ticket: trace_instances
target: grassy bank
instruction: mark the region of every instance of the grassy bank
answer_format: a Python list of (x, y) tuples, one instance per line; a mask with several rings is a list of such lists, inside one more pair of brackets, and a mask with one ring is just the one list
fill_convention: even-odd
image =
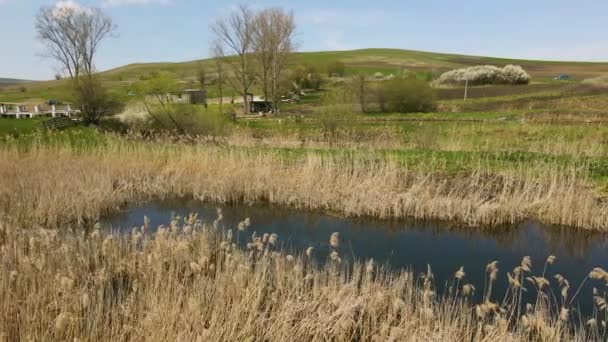
[(527, 218), (537, 219), (547, 223), (604, 231), (608, 229), (608, 205), (597, 192), (597, 188), (605, 178), (604, 159), (539, 155), (522, 153), (433, 152), (422, 150), (384, 150), (290, 148), (223, 146), (205, 143), (183, 143), (130, 141), (101, 135), (99, 140), (86, 140), (87, 144), (81, 145), (71, 136), (67, 143), (34, 142), (25, 149), (23, 145), (6, 143), (0, 150), (0, 210), (15, 222), (53, 226), (73, 222), (93, 221), (128, 204), (160, 197), (188, 195), (199, 199), (220, 202), (264, 202), (307, 209), (328, 210), (350, 216), (372, 216), (382, 218), (400, 218), (405, 217), (452, 220), (475, 226), (515, 223)]
[(2, 118), (0, 121), (0, 138), (1, 138), (7, 135), (11, 135), (15, 137), (22, 134), (26, 134), (34, 132), (41, 128), (41, 123), (44, 119), (14, 119)]
[[(337, 132), (333, 144), (336, 148), (382, 149), (392, 149), (405, 150), (418, 149), (438, 151), (495, 152), (532, 152), (550, 155), (567, 155), (575, 157), (599, 157), (608, 156), (608, 126), (603, 125), (528, 123), (522, 122), (523, 116), (516, 115), (510, 116), (502, 113), (475, 115), (460, 114), (435, 114), (401, 115), (391, 115), (379, 116), (363, 115)], [(297, 122), (294, 118), (245, 122), (238, 123), (241, 130), (235, 130), (230, 139), (233, 144), (252, 146), (306, 147), (323, 148), (329, 147), (329, 139), (314, 119)]]
[[(498, 280), (499, 271), (497, 261), (486, 265), (486, 285), (468, 283), (464, 267), (456, 271), (443, 296), (437, 295), (431, 268), (419, 277), (407, 271), (389, 272), (370, 261), (349, 265), (342, 263), (339, 236), (328, 237), (332, 256), (326, 261), (316, 261), (314, 248), (293, 256), (277, 249), (279, 236), (253, 237), (245, 250), (233, 245), (232, 232), (225, 230), (219, 217), (212, 226), (204, 224), (195, 216), (175, 220), (151, 237), (147, 224), (122, 236), (109, 236), (96, 229), (89, 235), (54, 230), (26, 229), (0, 223), (0, 272), (5, 275), (0, 282), (0, 337), (7, 340), (127, 340), (200, 341), (316, 341), (324, 340), (341, 341), (523, 341), (602, 340), (607, 336), (602, 313), (581, 319), (571, 310), (573, 301), (590, 294), (581, 294), (562, 275), (547, 280), (544, 273), (556, 261), (552, 256), (532, 270), (532, 261), (528, 256), (508, 275), (509, 289), (505, 298), (497, 298), (491, 293)], [(604, 284), (608, 276), (602, 269), (593, 269), (586, 280)], [(522, 301), (524, 286), (537, 295), (531, 302)], [(599, 308), (606, 304), (601, 290), (593, 297)], [(483, 292), (483, 300), (477, 304), (470, 299), (474, 291)], [(554, 297), (549, 289), (552, 282), (557, 283), (562, 292)], [(240, 234), (249, 234), (246, 219), (239, 227)]]

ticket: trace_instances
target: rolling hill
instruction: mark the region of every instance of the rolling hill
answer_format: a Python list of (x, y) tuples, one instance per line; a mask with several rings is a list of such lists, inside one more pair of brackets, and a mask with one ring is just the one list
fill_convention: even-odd
[(4, 87), (17, 85), (19, 84), (31, 82), (31, 81), (19, 79), (4, 78), (0, 78), (0, 87)]
[[(291, 60), (292, 65), (307, 63), (317, 66), (321, 71), (329, 63), (337, 61), (345, 62), (347, 73), (366, 72), (397, 72), (402, 68), (417, 71), (430, 71), (441, 72), (462, 67), (485, 64), (501, 66), (508, 64), (519, 64), (537, 78), (549, 78), (561, 73), (567, 73), (576, 78), (586, 78), (608, 73), (608, 62), (601, 63), (591, 62), (545, 61), (525, 60), (472, 56), (392, 49), (364, 49), (362, 50), (315, 52), (304, 52), (294, 53)], [(163, 71), (186, 77), (191, 74), (195, 74), (200, 64), (209, 65), (207, 60), (176, 63), (153, 63), (133, 64), (106, 71), (102, 74), (109, 78), (133, 79), (154, 71)]]
[[(473, 56), (393, 49), (364, 49), (362, 50), (314, 52), (304, 52), (294, 53), (290, 62), (291, 66), (307, 63), (315, 66), (321, 73), (330, 62), (340, 61), (346, 64), (346, 74), (365, 73), (370, 74), (381, 72), (385, 74), (396, 73), (403, 69), (418, 72), (431, 72), (436, 75), (445, 71), (461, 67), (484, 64), (503, 66), (507, 64), (515, 64), (520, 65), (532, 75), (535, 81), (546, 81), (559, 74), (570, 74), (576, 81), (608, 74), (608, 62), (597, 63), (589, 62), (567, 62), (524, 60)], [(126, 94), (129, 87), (133, 82), (149, 77), (155, 73), (162, 72), (170, 73), (177, 79), (188, 82), (195, 82), (198, 68), (202, 65), (208, 68), (212, 67), (210, 60), (195, 61), (172, 63), (141, 63), (128, 65), (105, 71), (100, 74), (108, 88), (118, 94)], [(69, 96), (67, 81), (44, 81), (6, 87), (0, 91), (0, 101), (20, 101), (35, 98), (58, 98), (63, 99)], [(18, 89), (27, 86), (27, 91), (23, 92)]]

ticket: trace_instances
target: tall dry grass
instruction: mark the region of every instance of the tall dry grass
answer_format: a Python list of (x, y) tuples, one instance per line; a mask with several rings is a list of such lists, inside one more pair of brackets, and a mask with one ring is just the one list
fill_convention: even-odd
[[(23, 229), (10, 225), (0, 224), (0, 334), (1, 340), (70, 341), (125, 340), (142, 341), (521, 341), (599, 340), (606, 337), (605, 318), (601, 312), (580, 324), (570, 311), (574, 290), (565, 278), (548, 279), (532, 270), (531, 260), (527, 256), (509, 275), (509, 293), (504, 299), (497, 298), (491, 294), (499, 272), (496, 261), (487, 265), (487, 286), (468, 284), (464, 267), (456, 271), (445, 295), (437, 295), (431, 269), (418, 277), (406, 271), (388, 272), (371, 261), (349, 265), (341, 262), (339, 236), (331, 236), (332, 256), (325, 262), (315, 261), (313, 248), (300, 255), (287, 255), (277, 248), (277, 235), (254, 237), (244, 250), (233, 243), (231, 231), (223, 230), (220, 217), (211, 225), (205, 225), (195, 215), (182, 219), (176, 219), (151, 236), (147, 224), (125, 235), (113, 236), (96, 229), (86, 237), (83, 229), (71, 234), (66, 230)], [(547, 284), (557, 281), (563, 293), (554, 301)], [(533, 302), (521, 301), (524, 288), (539, 292)], [(588, 277), (606, 282), (608, 273), (595, 268)], [(605, 308), (605, 294), (598, 292), (595, 297), (598, 309)], [(474, 291), (483, 293), (483, 301), (475, 304), (471, 298)], [(550, 256), (544, 266), (545, 271), (555, 260)], [(238, 229), (246, 235), (247, 220)]]
[(84, 151), (65, 147), (34, 147), (26, 151), (16, 148), (0, 148), (0, 212), (17, 224), (39, 224), (50, 226), (97, 220), (101, 216), (133, 203), (157, 197), (192, 196), (198, 199), (219, 202), (266, 202), (299, 208), (328, 210), (351, 216), (373, 216), (381, 218), (411, 218), (452, 220), (472, 225), (495, 225), (518, 222), (529, 217), (551, 224), (558, 224), (602, 231), (608, 230), (608, 203), (602, 202), (576, 169), (526, 164), (516, 167), (496, 170), (481, 158), (471, 172), (451, 174), (444, 172), (445, 165), (428, 165), (425, 170), (412, 168), (387, 159), (379, 159), (373, 152), (358, 157), (347, 154), (322, 154), (314, 151), (295, 156), (268, 149), (246, 149), (206, 146), (191, 146), (155, 143), (128, 143), (120, 142)]

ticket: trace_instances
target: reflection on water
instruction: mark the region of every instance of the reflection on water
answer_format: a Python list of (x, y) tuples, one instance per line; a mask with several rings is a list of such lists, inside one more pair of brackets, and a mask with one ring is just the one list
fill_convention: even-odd
[[(547, 257), (554, 254), (557, 258), (555, 265), (549, 267), (546, 277), (554, 283), (553, 275), (557, 273), (566, 275), (575, 289), (594, 266), (608, 268), (607, 235), (580, 231), (562, 227), (546, 227), (534, 222), (526, 222), (515, 226), (484, 230), (478, 229), (465, 229), (445, 223), (416, 222), (342, 218), (323, 213), (259, 206), (223, 206), (226, 228), (235, 228), (239, 221), (247, 217), (251, 218), (252, 225), (247, 233), (239, 236), (241, 243), (249, 238), (254, 231), (259, 235), (265, 233), (274, 233), (278, 234), (283, 247), (296, 253), (302, 253), (308, 246), (315, 246), (320, 253), (328, 251), (328, 239), (332, 232), (341, 232), (344, 258), (355, 256), (360, 259), (374, 258), (378, 263), (397, 268), (410, 268), (417, 272), (425, 271), (428, 263), (432, 266), (438, 288), (442, 288), (444, 283), (452, 280), (455, 271), (464, 265), (468, 281), (483, 287), (485, 265), (498, 259), (500, 272), (498, 283), (502, 288), (497, 289), (497, 296), (504, 294), (506, 283), (506, 272), (518, 266), (523, 256), (531, 256), (534, 266), (533, 273), (541, 275)], [(195, 211), (205, 221), (210, 223), (214, 220), (216, 206), (195, 201), (181, 200), (155, 202), (141, 207), (133, 208), (123, 213), (106, 219), (104, 224), (109, 227), (128, 230), (132, 227), (142, 225), (144, 214), (150, 218), (152, 227), (169, 223), (172, 214), (184, 216)], [(601, 285), (588, 282), (579, 303), (586, 313), (591, 307), (591, 287)]]

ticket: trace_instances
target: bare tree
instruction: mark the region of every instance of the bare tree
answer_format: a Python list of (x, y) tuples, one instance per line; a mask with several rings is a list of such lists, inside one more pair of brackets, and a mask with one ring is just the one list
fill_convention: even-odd
[(223, 113), (223, 93), (225, 81), (224, 68), (224, 55), (223, 48), (221, 42), (215, 40), (211, 45), (211, 55), (213, 58), (215, 70), (217, 76), (215, 84), (217, 88), (219, 99), (219, 109), (220, 113)]
[(367, 109), (367, 103), (366, 99), (367, 93), (367, 79), (366, 75), (362, 74), (357, 74), (359, 75), (354, 76), (352, 80), (353, 87), (353, 91), (358, 99), (361, 107), (361, 112), (365, 113)]
[(275, 8), (273, 9), (266, 9), (256, 14), (254, 21), (254, 50), (260, 65), (259, 77), (263, 88), (266, 101), (271, 99), (274, 104), (277, 111), (280, 102), (281, 84), (283, 74), (287, 64), (289, 54), (294, 50), (293, 38), (296, 26), (293, 14), (284, 12), (282, 9)]
[(100, 80), (94, 75), (95, 71), (94, 60), (101, 42), (112, 34), (116, 28), (111, 18), (104, 14), (101, 9), (83, 7), (76, 5), (64, 5), (52, 7), (41, 7), (37, 16), (35, 25), (39, 40), (46, 45), (48, 56), (56, 61), (59, 65), (71, 78), (75, 97), (78, 102), (81, 111), (86, 121), (97, 123), (101, 117), (111, 111), (114, 105), (107, 97)]
[(51, 7), (45, 6), (40, 9), (36, 19), (36, 29), (39, 39), (46, 45), (48, 56), (56, 60), (71, 78), (76, 78), (82, 74), (90, 75), (94, 73), (94, 59), (98, 50), (100, 43), (114, 32), (115, 28), (110, 17), (104, 14), (101, 9), (76, 6)]
[[(229, 16), (217, 21), (211, 26), (217, 41), (223, 47), (216, 52), (222, 53), (221, 57), (225, 60), (231, 75), (228, 79), (236, 90), (242, 95), (243, 99), (245, 113), (249, 113), (249, 103), (247, 95), (255, 79), (253, 69), (252, 50), (254, 46), (253, 12), (246, 6), (242, 5)], [(226, 54), (235, 54), (235, 58), (225, 59)]]
[[(207, 83), (208, 79), (207, 72), (203, 63), (199, 62), (198, 65), (197, 76), (197, 80), (199, 84), (200, 88), (200, 89), (204, 94), (205, 98), (207, 97)], [(204, 104), (205, 108), (208, 108), (208, 103), (206, 99), (205, 99)]]
[(197, 75), (196, 76), (200, 87), (203, 91), (206, 87), (207, 81), (207, 72), (203, 64), (199, 62), (197, 71)]
[(273, 35), (272, 29), (270, 26), (268, 12), (265, 11), (257, 13), (254, 19), (254, 51), (258, 69), (256, 73), (256, 77), (261, 86), (265, 101), (271, 100), (271, 73), (270, 73), (272, 66), (272, 45)]

